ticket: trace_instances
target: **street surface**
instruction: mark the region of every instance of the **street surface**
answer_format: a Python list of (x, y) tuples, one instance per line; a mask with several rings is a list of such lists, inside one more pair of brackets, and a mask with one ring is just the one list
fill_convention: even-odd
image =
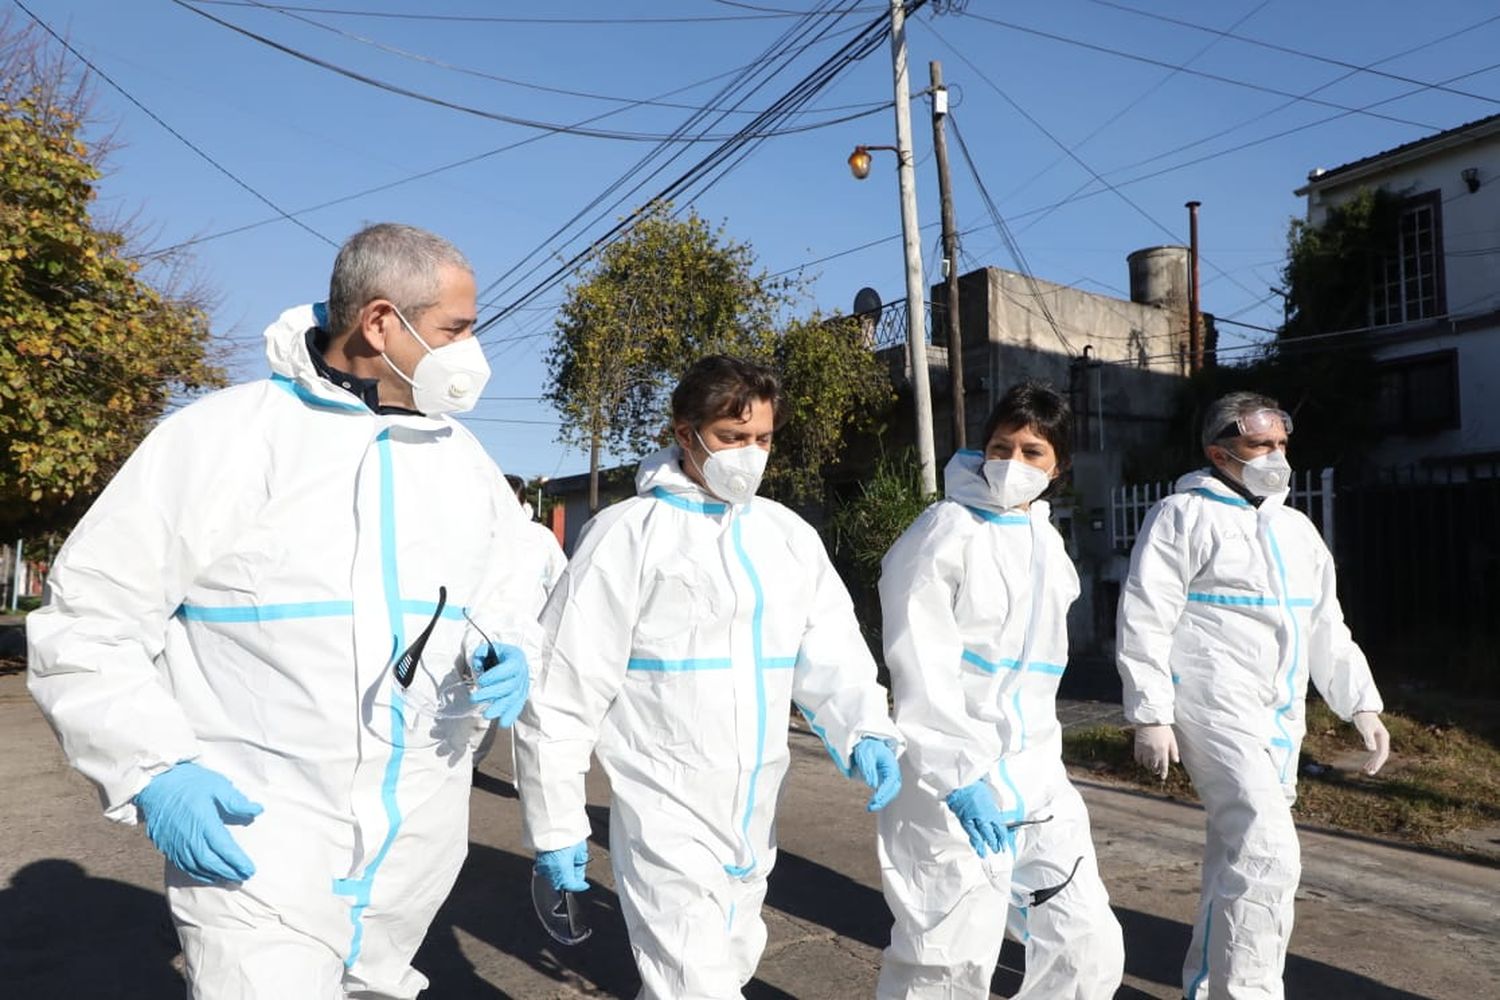
[[(17, 1000), (78, 996), (146, 1000), (183, 995), (177, 948), (160, 887), (161, 860), (141, 833), (103, 820), (91, 785), (70, 770), (15, 671), (0, 675), (0, 992)], [(1288, 997), (1463, 1000), (1500, 995), (1500, 870), (1336, 833), (1303, 831), (1304, 874), (1287, 974)], [(521, 847), (520, 820), (503, 740), (480, 774), (473, 800), (470, 855), (458, 885), (435, 922), (416, 963), (431, 979), (433, 999), (632, 997), (637, 984), (605, 856), (607, 787), (593, 786), (592, 940), (572, 950), (554, 947), (535, 923), (527, 894), (530, 859)], [(815, 737), (799, 729), (792, 735), (793, 763), (780, 812), (781, 851), (768, 898), (769, 946), (747, 997), (854, 998), (871, 996), (890, 921), (879, 890), (872, 817), (863, 811), (865, 788), (838, 775)], [(1125, 932), (1128, 977), (1119, 997), (1180, 998), (1179, 973), (1197, 894), (1202, 815), (1198, 808), (1078, 779), (1090, 808), (1103, 872)], [(1007, 944), (994, 994), (1007, 997), (1019, 983), (1022, 951)], [(1109, 706), (1083, 704), (1063, 714), (1084, 721), (1109, 717)]]

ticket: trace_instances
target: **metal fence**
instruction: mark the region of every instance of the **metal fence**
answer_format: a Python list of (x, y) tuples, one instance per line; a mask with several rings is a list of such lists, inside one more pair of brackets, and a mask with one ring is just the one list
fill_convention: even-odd
[[(1148, 512), (1158, 501), (1174, 492), (1174, 484), (1171, 480), (1147, 483), (1122, 485), (1111, 489), (1109, 500), (1110, 545), (1117, 551), (1127, 552), (1132, 548)], [(1334, 473), (1332, 469), (1296, 471), (1288, 503), (1311, 517), (1331, 550), (1335, 539), (1335, 504)]]
[[(905, 345), (907, 341), (908, 317), (907, 300), (902, 298), (883, 305), (879, 310), (854, 315), (863, 324), (867, 341), (875, 351)], [(934, 320), (932, 302), (924, 302), (926, 343), (933, 343)]]
[(1500, 510), (1500, 461), (1449, 466), (1385, 469), (1340, 484), (1338, 503), (1340, 534), (1337, 548), (1340, 596), (1347, 617), (1360, 643), (1409, 653), (1419, 660), (1423, 679), (1500, 692)]

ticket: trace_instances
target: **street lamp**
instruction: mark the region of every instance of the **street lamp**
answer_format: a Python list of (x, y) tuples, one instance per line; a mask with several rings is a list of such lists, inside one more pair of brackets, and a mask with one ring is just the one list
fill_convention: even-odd
[(855, 179), (863, 180), (867, 178), (870, 172), (872, 163), (871, 150), (885, 150), (899, 153), (898, 147), (886, 145), (857, 145), (847, 160), (851, 172)]
[[(910, 143), (908, 118), (898, 114), (898, 145), (857, 145), (846, 161), (856, 180), (867, 179), (872, 166), (872, 151), (891, 151), (897, 155), (903, 231), (903, 253), (905, 261), (907, 298), (907, 349), (915, 413), (915, 437), (923, 493), (936, 494), (936, 469), (932, 422), (932, 405), (926, 349), (924, 287)], [(898, 82), (898, 109), (905, 109), (899, 97), (905, 90), (904, 72)]]

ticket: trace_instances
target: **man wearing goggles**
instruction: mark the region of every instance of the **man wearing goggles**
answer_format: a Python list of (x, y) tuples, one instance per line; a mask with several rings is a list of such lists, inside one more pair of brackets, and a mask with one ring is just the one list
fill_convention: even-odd
[(1378, 716), (1383, 706), (1364, 655), (1353, 641), (1338, 604), (1332, 555), (1309, 518), (1286, 504), (1292, 472), (1285, 455), (1293, 419), (1268, 397), (1242, 392), (1225, 396), (1210, 406), (1201, 434), (1210, 467), (1188, 474), (1148, 515), (1134, 549), (1119, 608), (1118, 655), (1127, 718), (1136, 725), (1136, 758), (1164, 779), (1171, 763), (1181, 760), (1205, 806), (1207, 829), (1200, 904), (1182, 978), (1186, 998), (1279, 998), (1301, 864), (1292, 814), (1309, 679), (1337, 715), (1354, 724), (1371, 753), (1362, 770), (1373, 776), (1388, 757), (1389, 737)]

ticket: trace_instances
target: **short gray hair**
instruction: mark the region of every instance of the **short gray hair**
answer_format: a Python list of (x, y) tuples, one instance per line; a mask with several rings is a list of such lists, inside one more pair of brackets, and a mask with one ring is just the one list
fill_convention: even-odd
[(1270, 397), (1253, 392), (1239, 391), (1222, 396), (1211, 404), (1205, 415), (1201, 430), (1201, 442), (1204, 449), (1219, 439), (1221, 432), (1244, 416), (1262, 409), (1280, 410), (1279, 403)]
[(329, 333), (335, 337), (349, 332), (356, 324), (360, 310), (375, 298), (388, 298), (413, 324), (424, 310), (436, 304), (440, 269), (452, 265), (472, 274), (472, 267), (462, 253), (448, 240), (420, 228), (396, 223), (377, 223), (360, 230), (343, 244), (333, 265), (327, 304)]

